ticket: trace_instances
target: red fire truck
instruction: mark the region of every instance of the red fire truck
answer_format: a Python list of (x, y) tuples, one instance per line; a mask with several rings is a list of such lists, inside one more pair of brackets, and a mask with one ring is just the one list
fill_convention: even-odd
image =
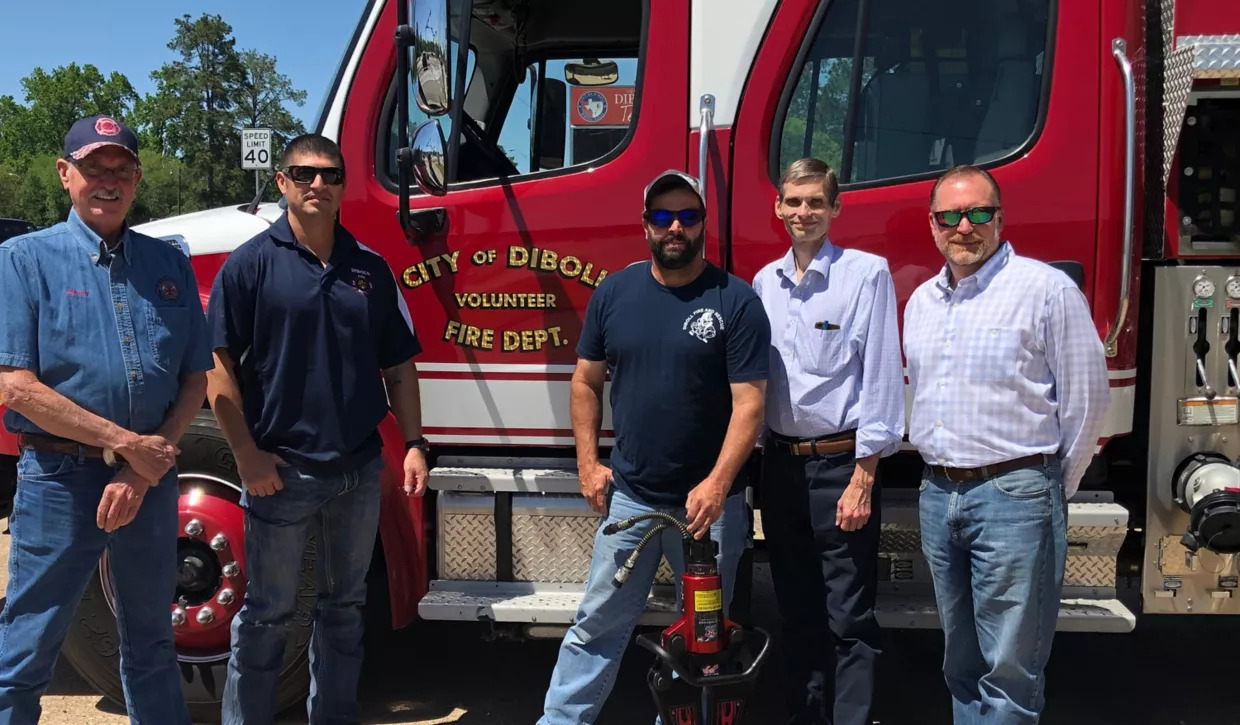
[[(1057, 265), (1083, 287), (1106, 350), (1112, 395), (1106, 429), (1081, 490), (1070, 503), (1070, 549), (1060, 626), (1077, 631), (1129, 631), (1137, 609), (1147, 613), (1236, 613), (1240, 540), (1240, 424), (1238, 418), (1240, 331), (1240, 6), (1230, 0), (727, 0), (371, 0), (365, 8), (320, 113), (317, 130), (340, 141), (350, 175), (342, 222), (389, 261), (402, 286), (425, 350), (419, 358), (427, 434), (436, 448), (431, 496), (408, 501), (386, 474), (375, 604), (388, 607), (393, 628), (424, 619), (478, 620), (530, 636), (557, 636), (570, 623), (582, 588), (597, 520), (578, 494), (568, 408), (575, 345), (587, 299), (608, 274), (646, 256), (638, 193), (657, 172), (672, 166), (702, 177), (708, 200), (707, 255), (744, 279), (787, 249), (786, 234), (771, 212), (780, 168), (798, 157), (818, 155), (840, 171), (844, 207), (832, 239), (888, 258), (901, 302), (943, 264), (926, 227), (931, 179), (953, 165), (970, 162), (991, 169), (1003, 187), (1008, 237), (1019, 252)], [(230, 620), (243, 599), (245, 580), (238, 478), (231, 453), (206, 408), (181, 445), (181, 586), (170, 605), (188, 695), (199, 714), (210, 714), (223, 686)], [(881, 623), (895, 627), (937, 627), (930, 579), (919, 549), (916, 503), (920, 458), (910, 449), (885, 460)], [(148, 224), (142, 231), (177, 241), (193, 259), (204, 298), (225, 254), (279, 217), (277, 204), (208, 211)], [(64, 653), (100, 692), (120, 697), (107, 558), (84, 598)], [(289, 704), (304, 693), (306, 648), (314, 602), (314, 541), (306, 547), (301, 615), (292, 623), (280, 700)], [(648, 623), (668, 622), (674, 599), (666, 567), (651, 594)], [(391, 471), (399, 470), (400, 435), (391, 420), (383, 431)], [(2, 474), (12, 488), (16, 446), (4, 438)]]

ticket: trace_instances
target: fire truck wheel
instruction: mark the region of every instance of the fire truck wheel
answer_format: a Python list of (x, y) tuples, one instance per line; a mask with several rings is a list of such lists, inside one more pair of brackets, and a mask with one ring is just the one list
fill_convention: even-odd
[[(200, 412), (180, 443), (182, 452), (178, 460), (180, 492), (179, 512), (181, 532), (177, 547), (180, 561), (177, 601), (169, 603), (184, 694), (194, 722), (218, 722), (229, 654), (230, 623), (243, 602), (245, 581), (242, 511), (239, 505), (241, 486), (232, 454), (210, 411)], [(105, 554), (80, 603), (61, 653), (94, 689), (123, 706), (124, 699), (119, 673), (119, 641), (109, 578), (109, 562)], [(309, 540), (301, 562), (302, 577), (297, 612), (289, 624), (283, 671), (275, 694), (280, 711), (305, 699), (309, 689), (308, 652), (316, 596), (314, 539)]]

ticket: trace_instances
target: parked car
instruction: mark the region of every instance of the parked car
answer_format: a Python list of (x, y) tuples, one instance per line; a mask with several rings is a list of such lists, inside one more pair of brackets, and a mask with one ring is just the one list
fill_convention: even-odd
[(0, 218), (0, 244), (11, 238), (34, 231), (38, 228), (33, 224), (24, 220), (8, 218)]

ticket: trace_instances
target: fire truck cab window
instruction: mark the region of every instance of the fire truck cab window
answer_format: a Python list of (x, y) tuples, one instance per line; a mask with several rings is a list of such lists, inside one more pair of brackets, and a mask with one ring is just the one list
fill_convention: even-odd
[[(457, 183), (503, 178), (588, 164), (624, 146), (635, 111), (638, 52), (641, 44), (644, 0), (617, 0), (606, 3), (582, 3), (576, 0), (474, 0), (470, 40), (470, 61), (462, 108)], [(390, 180), (396, 180), (397, 119), (393, 92), (384, 166)], [(411, 130), (425, 117), (411, 104), (409, 123)], [(450, 140), (449, 115), (439, 117), (446, 136)]]
[[(933, 175), (957, 164), (989, 164), (1016, 153), (1035, 134), (1043, 93), (1050, 0), (840, 0), (832, 4), (817, 28), (803, 65), (798, 69), (779, 133), (779, 169), (804, 156), (817, 156), (839, 170), (844, 184)], [(860, 48), (858, 52), (858, 15), (863, 6)]]

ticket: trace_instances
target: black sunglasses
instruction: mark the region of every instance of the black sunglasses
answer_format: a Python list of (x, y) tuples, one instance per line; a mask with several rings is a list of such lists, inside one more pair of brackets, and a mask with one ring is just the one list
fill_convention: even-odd
[(338, 185), (343, 183), (345, 175), (344, 169), (337, 167), (320, 167), (301, 165), (287, 166), (283, 171), (286, 175), (295, 182), (301, 184), (309, 184), (314, 182), (316, 176), (321, 176), (326, 185)]
[(986, 224), (992, 221), (996, 212), (1001, 208), (996, 206), (988, 206), (984, 207), (976, 207), (965, 210), (948, 210), (932, 212), (935, 222), (945, 228), (957, 227), (963, 218), (967, 218), (972, 225), (979, 225)]
[(693, 227), (701, 223), (704, 216), (702, 211), (698, 209), (686, 209), (675, 211), (659, 209), (645, 211), (644, 218), (653, 226), (664, 228), (670, 227), (675, 221), (679, 221), (683, 227)]

